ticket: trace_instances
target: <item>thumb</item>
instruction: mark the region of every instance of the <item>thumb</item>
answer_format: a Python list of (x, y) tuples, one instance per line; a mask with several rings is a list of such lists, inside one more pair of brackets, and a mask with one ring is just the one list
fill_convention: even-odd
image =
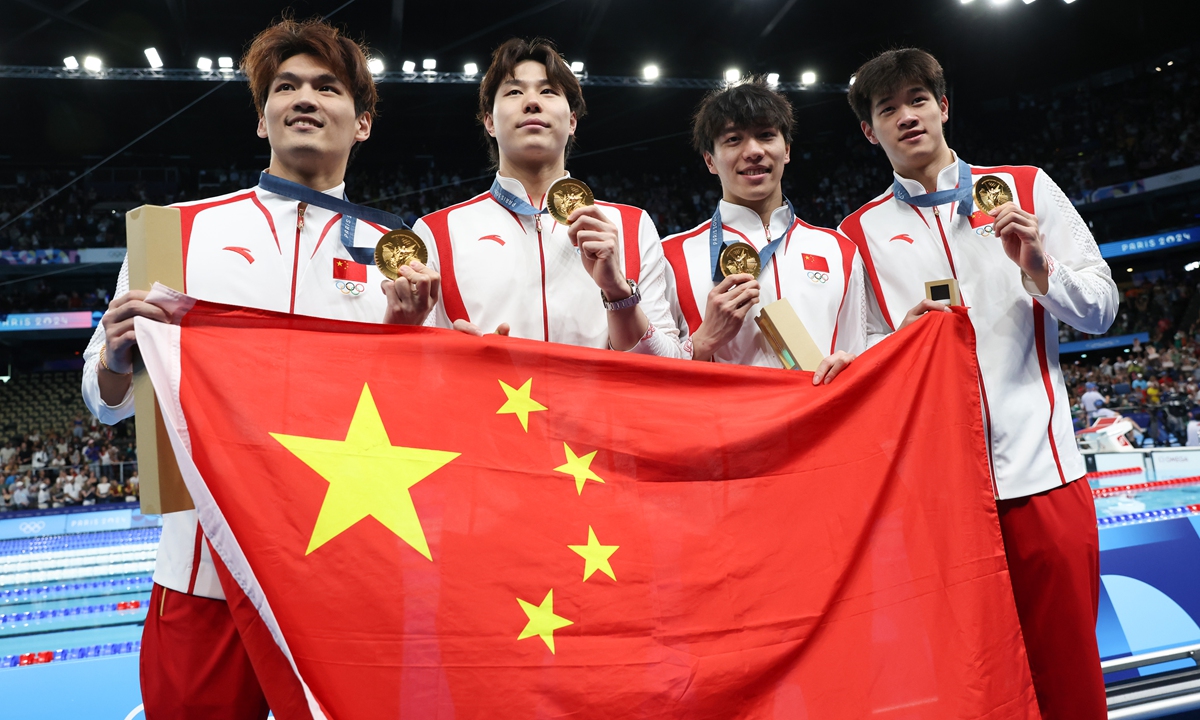
[(510, 332), (510, 325), (507, 323), (502, 323), (496, 328), (495, 334), (502, 336), (508, 336)]

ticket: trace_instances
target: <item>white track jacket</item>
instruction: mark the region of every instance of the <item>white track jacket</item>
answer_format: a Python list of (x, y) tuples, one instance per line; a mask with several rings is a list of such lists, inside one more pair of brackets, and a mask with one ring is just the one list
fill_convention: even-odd
[[(1024, 166), (972, 167), (973, 180), (991, 174), (1007, 182), (1019, 207), (1036, 216), (1051, 265), (1048, 292), (1043, 296), (1008, 256), (992, 230), (991, 219), (975, 210), (970, 218), (958, 214), (956, 202), (922, 209), (897, 200), (889, 190), (846, 218), (839, 229), (859, 247), (872, 289), (868, 303), (870, 341), (892, 331), (925, 296), (924, 282), (956, 277), (976, 335), (976, 348), (981, 377), (981, 396), (996, 498), (1018, 498), (1053, 489), (1085, 476), (1085, 465), (1075, 443), (1069, 400), (1059, 364), (1057, 320), (1086, 333), (1104, 333), (1113, 322), (1119, 301), (1116, 285), (1085, 223), (1058, 186), (1040, 168)], [(957, 187), (956, 163), (939, 173), (938, 190)], [(920, 183), (896, 177), (914, 197), (925, 192)]]
[[(866, 348), (866, 304), (864, 270), (855, 245), (834, 231), (809, 225), (793, 215), (785, 205), (773, 212), (768, 229), (754, 210), (721, 200), (720, 209), (724, 242), (745, 241), (760, 250), (772, 240), (785, 232), (785, 238), (760, 276), (760, 296), (758, 304), (748, 313), (737, 336), (714, 353), (715, 361), (779, 369), (783, 366), (754, 321), (763, 307), (783, 297), (788, 299), (818, 347), (827, 355), (839, 349), (858, 355)], [(694, 332), (702, 323), (709, 291), (715, 286), (711, 267), (710, 221), (663, 240), (663, 251), (671, 267), (676, 292), (671, 295), (674, 311), (686, 335)]]
[[(510, 324), (510, 336), (598, 348), (609, 348), (608, 318), (598, 286), (584, 269), (581, 258), (567, 236), (567, 229), (548, 215), (518, 215), (499, 203), (487, 192), (421, 218), (412, 228), (427, 244), (430, 264), (441, 276), (440, 298), (426, 325), (449, 328), (457, 318), (470, 321), (487, 333), (504, 323)], [(645, 211), (632, 206), (595, 202), (619, 230), (618, 244), (626, 277), (637, 282), (641, 295), (640, 305), (651, 326), (632, 352), (679, 358), (683, 352), (667, 298), (667, 267), (655, 226)], [(520, 198), (529, 196), (517, 179), (498, 176), (504, 188)], [(528, 200), (533, 207), (545, 208), (546, 197)]]
[[(384, 320), (387, 303), (380, 284), (385, 279), (375, 266), (355, 265), (342, 245), (340, 231), (341, 215), (319, 207), (308, 206), (301, 217), (298, 201), (257, 188), (173, 206), (181, 210), (184, 269), (184, 292), (198, 299), (259, 309), (351, 321), (378, 323)], [(171, 590), (211, 598), (225, 598), (194, 510), (165, 514), (153, 581)], [(101, 400), (97, 375), (104, 334), (102, 325), (95, 332), (86, 351), (82, 388), (85, 404), (100, 421), (110, 425), (135, 413), (132, 389), (118, 406), (108, 406)], [(385, 229), (359, 220), (355, 230), (355, 246), (373, 247)], [(129, 291), (127, 259), (120, 270), (114, 297)], [(335, 267), (338, 274), (365, 277), (365, 282), (335, 279)], [(344, 184), (324, 192), (341, 199)]]

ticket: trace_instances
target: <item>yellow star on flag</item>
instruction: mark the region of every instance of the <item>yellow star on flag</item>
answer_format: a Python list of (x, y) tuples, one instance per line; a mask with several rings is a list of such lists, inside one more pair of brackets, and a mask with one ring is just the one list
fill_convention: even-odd
[(502, 381), (498, 381), (507, 397), (505, 404), (498, 410), (496, 414), (517, 414), (524, 430), (528, 433), (528, 418), (530, 412), (543, 411), (548, 409), (530, 397), (532, 378), (529, 378), (520, 389), (515, 389)]
[(565, 442), (564, 446), (567, 462), (563, 465), (556, 467), (555, 471), (573, 476), (576, 482), (578, 495), (581, 495), (585, 482), (591, 480), (601, 483), (605, 482), (589, 468), (598, 451), (593, 451), (581, 457), (576, 455)]
[(312, 552), (368, 516), (373, 517), (428, 559), (432, 559), (409, 489), (457, 457), (460, 453), (392, 446), (368, 386), (364, 386), (344, 441), (269, 433), (275, 439), (329, 483), (305, 555)]
[(615, 580), (615, 575), (608, 558), (620, 547), (615, 545), (609, 546), (600, 544), (593, 528), (589, 525), (587, 545), (567, 545), (570, 549), (585, 559), (585, 565), (583, 581), (587, 581), (590, 576), (598, 570)]
[(540, 636), (552, 653), (555, 653), (555, 649), (553, 632), (574, 623), (553, 613), (553, 591), (551, 588), (540, 605), (534, 605), (519, 598), (517, 600), (528, 618), (528, 622), (517, 639), (522, 640), (536, 635)]

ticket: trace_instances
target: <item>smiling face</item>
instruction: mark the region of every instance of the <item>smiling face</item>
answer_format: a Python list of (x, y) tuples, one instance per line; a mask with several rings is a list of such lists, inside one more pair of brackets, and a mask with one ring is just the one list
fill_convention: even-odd
[(790, 146), (778, 129), (763, 124), (744, 128), (728, 127), (714, 139), (712, 152), (704, 152), (704, 160), (710, 172), (719, 176), (726, 201), (741, 205), (752, 205), (781, 193), (780, 184), (785, 165), (790, 162)]
[(947, 147), (942, 125), (948, 121), (948, 102), (945, 96), (935, 100), (932, 92), (920, 85), (912, 85), (876, 95), (872, 98), (871, 123), (861, 122), (861, 128), (869, 141), (882, 146), (893, 166), (903, 176), (908, 176), (905, 171), (914, 168), (923, 168), (946, 153)]
[(269, 140), (272, 152), (272, 173), (286, 176), (343, 173), (353, 144), (369, 139), (372, 119), (369, 113), (356, 114), (354, 100), (345, 83), (313, 56), (301, 54), (293, 56), (281, 63), (270, 85), (258, 126), (258, 136)]
[(569, 138), (574, 134), (577, 119), (563, 93), (550, 83), (544, 64), (533, 60), (527, 60), (515, 65), (513, 74), (502, 83), (496, 93), (491, 112), (483, 117), (486, 132), (497, 140), (501, 169), (508, 163), (526, 166), (556, 164), (565, 164), (565, 152)]

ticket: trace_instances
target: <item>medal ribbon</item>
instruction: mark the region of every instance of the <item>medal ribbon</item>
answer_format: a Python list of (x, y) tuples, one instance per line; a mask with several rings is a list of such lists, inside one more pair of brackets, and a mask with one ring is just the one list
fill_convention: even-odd
[(356, 264), (374, 265), (374, 248), (363, 248), (354, 246), (354, 242), (357, 220), (371, 222), (392, 229), (409, 229), (408, 225), (398, 216), (379, 209), (362, 206), (319, 192), (300, 184), (264, 172), (260, 174), (259, 186), (270, 192), (341, 214), (341, 242)]
[(533, 215), (548, 214), (548, 209), (537, 209), (524, 199), (505, 189), (500, 182), (498, 176), (494, 181), (489, 191), (493, 198), (502, 205), (518, 215)]
[(958, 202), (957, 213), (964, 216), (970, 216), (973, 208), (971, 171), (970, 166), (959, 158), (958, 163), (959, 174), (957, 187), (952, 189), (939, 191), (916, 196), (911, 196), (898, 179), (894, 180), (893, 187), (893, 193), (898, 200), (914, 206), (927, 208), (951, 202)]
[[(723, 239), (723, 227), (719, 202), (710, 224), (710, 256), (713, 281), (719, 283), (723, 278), (718, 268), (719, 256), (722, 249), (726, 244)], [(759, 252), (762, 270), (764, 270), (783, 240), (784, 240), (796, 219), (796, 214), (791, 201), (784, 197), (784, 201), (790, 211), (790, 218), (786, 228), (780, 236), (771, 241)]]

